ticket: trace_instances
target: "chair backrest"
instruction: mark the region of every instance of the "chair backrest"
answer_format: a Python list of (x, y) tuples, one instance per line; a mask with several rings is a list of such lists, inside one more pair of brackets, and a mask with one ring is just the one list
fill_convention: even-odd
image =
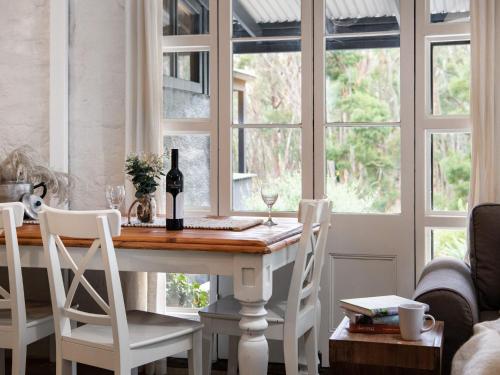
[[(325, 199), (323, 200), (305, 200), (301, 201), (299, 211), (299, 222), (303, 222), (303, 231), (299, 243), (299, 248), (296, 256), (287, 303), (286, 316), (286, 324), (292, 327), (297, 326), (297, 319), (302, 309), (307, 308), (312, 308), (316, 310), (322, 270), (326, 249), (326, 245), (330, 223), (331, 209), (331, 202)], [(315, 234), (315, 224), (319, 224), (318, 234)]]
[[(91, 211), (69, 211), (56, 209), (45, 206), (39, 216), (44, 248), (45, 257), (47, 265), (55, 325), (56, 337), (67, 336), (71, 335), (71, 321), (88, 324), (111, 326), (113, 334), (113, 348), (120, 350), (128, 348), (128, 330), (123, 296), (112, 238), (119, 235), (121, 231), (121, 216), (119, 211), (115, 210)], [(84, 275), (95, 255), (100, 252), (105, 277), (108, 301), (99, 294)], [(104, 312), (99, 314), (82, 311), (72, 305), (76, 290), (81, 285)], [(75, 250), (65, 246), (62, 237), (66, 237), (92, 240), (91, 245), (79, 260), (74, 256)], [(73, 278), (66, 292), (61, 271), (63, 267), (68, 267), (73, 273)]]
[(24, 296), (24, 290), (17, 234), (16, 228), (23, 226), (24, 208), (23, 203), (17, 202), (10, 203), (0, 203), (0, 232), (4, 233), (6, 248), (6, 256), (8, 271), (9, 291), (0, 286), (0, 310), (11, 310), (11, 323), (14, 330), (21, 336), (26, 326), (26, 310)]

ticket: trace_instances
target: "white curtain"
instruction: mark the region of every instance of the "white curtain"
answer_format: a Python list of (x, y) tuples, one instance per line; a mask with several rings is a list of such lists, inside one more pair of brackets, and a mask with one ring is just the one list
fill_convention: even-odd
[[(127, 155), (131, 152), (146, 152), (161, 153), (162, 146), (161, 139), (162, 77), (162, 0), (127, 0), (126, 7), (126, 136), (125, 142)], [(165, 313), (166, 295), (166, 275), (155, 273), (124, 273), (122, 277), (127, 308), (133, 308), (160, 313)], [(157, 374), (162, 375), (166, 373), (166, 360), (147, 366), (147, 374)], [(128, 206), (133, 199), (134, 190), (129, 182), (127, 188)], [(162, 202), (158, 201), (158, 206), (162, 206)]]
[(500, 48), (495, 47), (499, 43), (500, 21), (496, 28), (496, 15), (499, 11), (500, 4), (496, 5), (497, 0), (472, 0), (471, 5), (471, 86), (472, 146), (472, 163), (471, 192), (469, 202), (469, 209), (480, 203), (491, 202), (498, 202), (500, 197), (500, 170), (499, 153), (496, 149), (500, 149), (500, 127), (495, 127), (496, 123), (500, 125), (499, 117), (500, 113), (495, 114), (495, 106), (500, 103), (495, 87), (495, 81), (500, 82), (500, 67), (498, 68), (500, 53)]

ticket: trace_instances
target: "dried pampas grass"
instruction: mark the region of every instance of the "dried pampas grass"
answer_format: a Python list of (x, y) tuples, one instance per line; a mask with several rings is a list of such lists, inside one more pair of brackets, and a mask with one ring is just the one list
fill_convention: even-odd
[(4, 160), (0, 162), (0, 183), (13, 182), (25, 182), (35, 184), (42, 182), (46, 183), (48, 194), (47, 199), (55, 198), (59, 204), (64, 204), (68, 202), (72, 180), (67, 173), (56, 172), (51, 170), (43, 164), (41, 157), (34, 149), (26, 145), (15, 149), (6, 156)]

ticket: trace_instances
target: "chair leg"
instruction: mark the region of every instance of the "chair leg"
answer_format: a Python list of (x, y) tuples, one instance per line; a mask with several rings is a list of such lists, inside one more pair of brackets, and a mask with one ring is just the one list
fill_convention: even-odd
[(227, 374), (230, 375), (237, 375), (238, 369), (238, 352), (239, 336), (229, 336), (229, 344), (228, 361), (228, 365)]
[(76, 363), (63, 359), (60, 353), (56, 353), (56, 375), (76, 375)]
[(314, 325), (309, 331), (305, 333), (304, 337), (305, 341), (305, 347), (307, 359), (308, 375), (318, 375), (318, 361), (317, 338), (316, 328)]
[(193, 345), (192, 349), (188, 351), (188, 357), (189, 375), (202, 375), (203, 370), (202, 361), (203, 357), (202, 350), (202, 330), (193, 333)]
[(284, 355), (286, 374), (289, 375), (298, 375), (298, 350), (297, 339), (295, 335), (285, 335), (283, 343), (284, 345)]
[(204, 326), (203, 331), (202, 345), (203, 357), (203, 375), (210, 375), (211, 371), (212, 363), (213, 338), (213, 334), (207, 330), (206, 330)]
[(20, 344), (16, 347), (12, 349), (12, 374), (16, 374), (23, 375), (25, 374), (26, 362), (26, 356), (27, 346), (24, 344)]
[(0, 351), (0, 375), (5, 375), (5, 349), (1, 348)]

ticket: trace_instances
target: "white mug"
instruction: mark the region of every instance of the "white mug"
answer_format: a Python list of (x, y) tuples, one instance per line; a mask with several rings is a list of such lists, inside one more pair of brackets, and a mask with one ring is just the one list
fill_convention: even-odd
[[(429, 314), (425, 314), (425, 306), (421, 304), (409, 304), (401, 304), (398, 309), (399, 314), (401, 337), (402, 335), (403, 340), (416, 341), (421, 339), (421, 334), (433, 329), (435, 325), (435, 318)], [(430, 319), (431, 323), (428, 327), (424, 328), (424, 322), (426, 318)]]

